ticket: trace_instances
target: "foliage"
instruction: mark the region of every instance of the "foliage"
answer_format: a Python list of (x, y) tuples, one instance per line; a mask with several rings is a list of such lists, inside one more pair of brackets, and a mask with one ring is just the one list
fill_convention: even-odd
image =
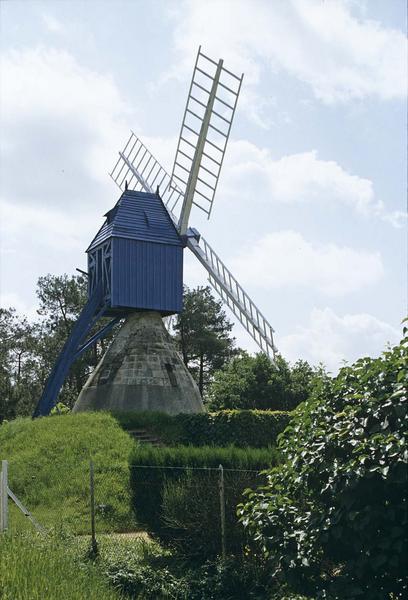
[[(39, 278), (37, 286), (37, 295), (39, 299), (39, 306), (38, 313), (42, 318), (40, 322), (41, 330), (40, 342), (43, 368), (42, 381), (42, 389), (49, 374), (87, 299), (87, 282), (82, 276), (69, 276), (65, 274), (61, 276), (48, 275)], [(118, 326), (115, 327), (107, 336), (94, 344), (73, 363), (59, 395), (59, 401), (71, 408), (74, 404), (91, 371), (96, 365), (105, 351)], [(91, 335), (104, 325), (106, 320), (102, 319), (89, 334)]]
[[(48, 275), (39, 278), (37, 285), (37, 296), (39, 300), (38, 314), (42, 317), (39, 340), (39, 351), (41, 356), (42, 370), (42, 388), (66, 340), (86, 301), (87, 293), (86, 280), (80, 276), (69, 276), (65, 274), (61, 276)], [(72, 366), (58, 399), (71, 408), (86, 380), (90, 370), (88, 360), (92, 356), (91, 362), (97, 359), (90, 351), (87, 356), (82, 355)]]
[(0, 309), (0, 423), (5, 419), (12, 419), (18, 414), (27, 414), (33, 405), (35, 396), (40, 393), (41, 385), (38, 374), (41, 368), (40, 362), (38, 358), (38, 339), (39, 333), (38, 326), (29, 324), (25, 318), (19, 318), (14, 309)]
[(273, 363), (264, 353), (251, 356), (243, 352), (238, 356), (232, 359), (225, 369), (216, 372), (209, 390), (209, 399), (208, 406), (210, 410), (235, 409), (291, 410), (298, 404), (306, 400), (312, 389), (316, 377), (324, 375), (321, 370), (314, 369), (305, 361), (299, 361), (291, 368), (287, 361), (278, 355)]
[(307, 600), (305, 597), (288, 592), (280, 591), (268, 570), (263, 563), (258, 560), (239, 559), (230, 557), (226, 560), (216, 559), (188, 571), (185, 578), (188, 582), (188, 600)]
[(98, 566), (113, 586), (125, 593), (127, 597), (136, 598), (140, 600), (160, 600), (166, 598), (187, 599), (186, 588), (182, 577), (179, 577), (169, 569), (168, 563), (172, 561), (170, 551), (164, 549), (156, 542), (139, 538), (129, 540), (116, 538), (113, 545), (110, 539), (107, 543), (103, 540), (100, 549), (100, 555), (98, 559)]
[(206, 561), (202, 564), (193, 564), (184, 560), (178, 555), (164, 549), (151, 540), (133, 539), (117, 539), (114, 545), (102, 543), (98, 566), (113, 585), (123, 591), (132, 598), (151, 600), (171, 599), (176, 600), (307, 600), (303, 597), (278, 590), (270, 573), (262, 562), (229, 557), (225, 560), (218, 558)]
[[(86, 300), (86, 283), (82, 277), (65, 275), (61, 276), (48, 275), (38, 279), (37, 294), (39, 301), (38, 315), (39, 319), (31, 324), (23, 317), (17, 316), (15, 309), (0, 309), (0, 422), (5, 419), (31, 415), (40, 397), (48, 376)], [(58, 399), (69, 407), (72, 407), (91, 370), (96, 364), (104, 351), (109, 337), (95, 344), (74, 362)]]
[(0, 574), (1, 588), (0, 595), (3, 600), (58, 600), (62, 599), (77, 600), (118, 600), (124, 597), (110, 587), (92, 563), (81, 560), (69, 544), (54, 537), (27, 534), (3, 535), (0, 547)]
[(180, 415), (173, 416), (163, 412), (147, 411), (136, 411), (134, 412), (113, 412), (112, 415), (125, 430), (129, 431), (135, 429), (146, 429), (158, 436), (167, 445), (178, 444), (179, 428), (178, 419)]
[(57, 415), (69, 414), (72, 410), (67, 406), (61, 402), (58, 402), (55, 406), (50, 412), (50, 416)]
[(69, 530), (80, 533), (89, 531), (89, 459), (93, 459), (95, 467), (95, 482), (98, 530), (125, 530), (134, 525), (130, 509), (128, 457), (135, 444), (111, 416), (103, 413), (84, 413), (47, 417), (34, 420), (21, 418), (0, 425), (0, 440), (1, 458), (9, 461), (10, 487), (43, 526), (63, 526)]
[(192, 290), (185, 286), (183, 298), (183, 311), (176, 318), (174, 326), (175, 339), (180, 349), (185, 364), (197, 382), (201, 395), (203, 395), (212, 377), (215, 370), (222, 368), (227, 361), (233, 354), (235, 339), (229, 336), (233, 325), (227, 318), (223, 310), (221, 301), (216, 301), (212, 295), (209, 287), (198, 287)]
[(383, 600), (390, 597), (402, 597), (407, 590), (406, 568), (407, 498), (407, 469), (406, 428), (408, 369), (408, 341), (406, 337), (400, 345), (388, 350), (378, 359), (362, 358), (350, 367), (343, 368), (335, 379), (326, 381), (320, 392), (298, 408), (290, 426), (281, 437), (280, 444), (285, 464), (269, 472), (268, 485), (248, 494), (245, 504), (240, 507), (241, 520), (277, 574), (309, 591), (317, 598)]
[(182, 414), (173, 416), (162, 413), (139, 412), (135, 413), (116, 413), (115, 416), (125, 429), (140, 428), (147, 428), (156, 435), (167, 445), (224, 446), (235, 445), (239, 447), (252, 447), (257, 448), (275, 445), (278, 434), (282, 432), (289, 422), (290, 414), (284, 411), (232, 410), (226, 410), (212, 413)]
[(204, 557), (219, 553), (220, 549), (219, 535), (220, 521), (215, 515), (219, 514), (219, 499), (218, 492), (220, 463), (224, 468), (227, 520), (231, 552), (242, 543), (241, 533), (236, 524), (236, 505), (244, 489), (261, 481), (258, 474), (263, 469), (277, 463), (277, 453), (272, 449), (241, 449), (234, 447), (225, 448), (180, 446), (173, 448), (157, 448), (149, 446), (134, 449), (130, 459), (131, 479), (134, 506), (138, 521), (144, 523), (150, 531), (159, 535), (162, 540), (171, 541), (180, 551)]

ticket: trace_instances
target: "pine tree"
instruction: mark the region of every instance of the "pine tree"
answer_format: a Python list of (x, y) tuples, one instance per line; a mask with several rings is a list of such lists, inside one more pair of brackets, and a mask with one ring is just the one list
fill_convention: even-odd
[(204, 396), (208, 385), (211, 381), (215, 371), (222, 368), (235, 353), (235, 338), (230, 336), (233, 325), (228, 319), (222, 308), (222, 302), (214, 299), (209, 287), (198, 287), (192, 290), (184, 286), (183, 311), (177, 317), (173, 326), (175, 337), (185, 364), (197, 382), (201, 395)]

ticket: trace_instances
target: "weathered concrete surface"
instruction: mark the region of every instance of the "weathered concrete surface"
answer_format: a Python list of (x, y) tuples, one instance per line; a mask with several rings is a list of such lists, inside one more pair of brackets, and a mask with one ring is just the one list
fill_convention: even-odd
[(156, 312), (136, 312), (129, 315), (113, 342), (85, 384), (73, 408), (74, 412), (95, 410), (118, 411), (160, 411), (170, 414), (203, 412), (203, 405), (198, 388), (185, 366), (164, 326), (160, 314)]

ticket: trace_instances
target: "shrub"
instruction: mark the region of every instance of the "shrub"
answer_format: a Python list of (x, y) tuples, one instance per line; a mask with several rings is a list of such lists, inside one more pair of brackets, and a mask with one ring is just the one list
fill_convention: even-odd
[(264, 354), (260, 353), (255, 356), (251, 356), (244, 352), (242, 354), (232, 359), (225, 368), (216, 372), (208, 392), (210, 410), (233, 409), (288, 410), (293, 409), (301, 402), (307, 399), (311, 391), (316, 377), (321, 375), (321, 369), (314, 369), (305, 361), (298, 361), (292, 368), (282, 356), (277, 355), (273, 362)]
[(408, 346), (406, 337), (400, 345), (387, 351), (378, 359), (363, 358), (352, 366), (343, 368), (337, 377), (322, 386), (319, 396), (311, 399), (298, 408), (289, 427), (281, 437), (280, 445), (285, 464), (269, 473), (267, 486), (249, 494), (246, 502), (240, 509), (241, 520), (258, 543), (261, 551), (270, 562), (273, 569), (288, 581), (292, 581), (318, 598), (383, 600), (391, 597), (400, 598), (406, 593), (407, 475), (406, 424), (408, 369)]
[(257, 448), (275, 445), (278, 434), (282, 432), (289, 422), (290, 414), (284, 411), (242, 410), (226, 410), (213, 413), (183, 414), (172, 416), (161, 413), (146, 413), (116, 414), (115, 416), (124, 428), (128, 429), (137, 428), (147, 428), (153, 432), (162, 439), (164, 443), (171, 445), (193, 445), (197, 446), (212, 445), (220, 447), (234, 444), (239, 447), (251, 446)]
[[(271, 591), (274, 587), (270, 573), (260, 564), (254, 561), (238, 560), (234, 558), (228, 558), (224, 561), (220, 559), (209, 561), (194, 569), (190, 569), (185, 576), (188, 592), (187, 600), (266, 600), (272, 598)], [(292, 600), (297, 600), (293, 596)], [(298, 600), (302, 600), (299, 596)]]
[(228, 550), (238, 551), (242, 542), (242, 532), (236, 521), (236, 506), (240, 499), (244, 489), (262, 482), (260, 471), (277, 463), (277, 452), (271, 449), (249, 449), (245, 450), (233, 447), (225, 448), (206, 447), (196, 448), (190, 446), (171, 448), (155, 448), (147, 446), (138, 448), (131, 457), (131, 482), (134, 506), (138, 520), (144, 523), (151, 532), (157, 534), (161, 540), (169, 542), (179, 550), (190, 557), (203, 557), (214, 556), (220, 552), (220, 534), (219, 465), (223, 464), (224, 472)]
[(122, 539), (106, 546), (102, 543), (98, 566), (114, 586), (132, 598), (156, 600), (166, 599), (185, 600), (302, 600), (302, 597), (278, 592), (270, 573), (262, 562), (235, 558), (217, 559), (194, 565), (185, 561), (151, 541)]
[(140, 600), (180, 599), (187, 600), (188, 596), (183, 579), (172, 573), (168, 567), (167, 562), (171, 562), (169, 552), (163, 549), (155, 542), (138, 539), (130, 540), (118, 540), (113, 544), (108, 542), (105, 546), (102, 541), (101, 550), (97, 563), (100, 571), (102, 571), (114, 588), (126, 594), (126, 598), (134, 598)]

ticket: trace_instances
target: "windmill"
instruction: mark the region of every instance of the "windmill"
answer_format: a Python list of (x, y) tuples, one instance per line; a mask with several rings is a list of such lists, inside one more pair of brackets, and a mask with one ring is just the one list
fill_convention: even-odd
[[(80, 354), (105, 335), (123, 318), (124, 324), (108, 350), (82, 390), (73, 410), (105, 409), (128, 410), (164, 410), (168, 412), (196, 412), (203, 409), (197, 388), (175, 349), (163, 325), (162, 318), (182, 311), (182, 278), (183, 248), (187, 247), (207, 271), (210, 284), (262, 350), (272, 359), (275, 353), (272, 327), (208, 242), (189, 224), (192, 207), (197, 207), (210, 217), (243, 78), (227, 70), (222, 59), (216, 62), (201, 52), (201, 46), (197, 54), (180, 132), (173, 168), (170, 175), (154, 157), (139, 138), (132, 132), (110, 175), (123, 193), (114, 207), (105, 214), (106, 220), (88, 248), (88, 300), (55, 364), (33, 416), (47, 415), (55, 404), (60, 389), (72, 363)], [(112, 317), (108, 324), (84, 342), (101, 316)]]

